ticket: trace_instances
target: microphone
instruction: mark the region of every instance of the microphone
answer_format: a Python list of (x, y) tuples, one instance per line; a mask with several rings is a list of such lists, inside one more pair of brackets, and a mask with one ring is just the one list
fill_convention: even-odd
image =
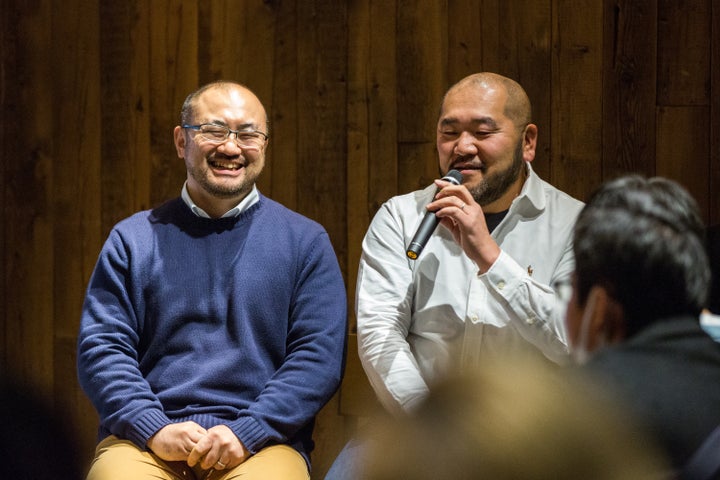
[[(406, 253), (409, 258), (413, 260), (417, 259), (424, 248), (430, 236), (440, 222), (434, 212), (428, 211), (425, 215), (422, 221), (408, 247)], [(450, 170), (442, 180), (449, 182), (455, 185), (459, 185), (462, 180), (462, 174), (457, 170)]]

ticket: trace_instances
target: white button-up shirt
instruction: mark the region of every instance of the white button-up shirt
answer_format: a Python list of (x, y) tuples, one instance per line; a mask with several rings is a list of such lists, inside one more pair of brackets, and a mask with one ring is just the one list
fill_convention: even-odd
[(391, 411), (410, 410), (426, 395), (429, 383), (436, 380), (452, 367), (473, 365), (502, 358), (516, 352), (536, 351), (559, 363), (567, 357), (564, 317), (567, 300), (554, 286), (567, 286), (574, 267), (572, 248), (572, 233), (575, 219), (584, 204), (540, 180), (527, 163), (528, 177), (520, 194), (513, 202), (507, 215), (491, 234), (503, 251), (488, 271), (480, 274), (477, 267), (465, 254), (446, 228), (438, 226), (417, 260), (406, 258), (406, 249), (436, 192), (436, 187), (432, 185), (423, 190), (392, 198), (383, 205), (374, 218), (364, 240), (358, 275), (356, 305), (359, 353), (364, 368), (381, 403)]

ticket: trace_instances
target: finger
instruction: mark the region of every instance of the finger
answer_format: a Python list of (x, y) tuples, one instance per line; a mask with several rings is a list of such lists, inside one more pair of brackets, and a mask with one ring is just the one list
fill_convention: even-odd
[(451, 197), (448, 199), (444, 199), (441, 201), (434, 202), (427, 207), (433, 210), (439, 219), (450, 217), (457, 221), (458, 221), (462, 218), (466, 219), (468, 218), (466, 214), (469, 206), (466, 203), (455, 197)]
[(191, 467), (195, 466), (201, 459), (206, 456), (211, 449), (213, 444), (211, 440), (206, 436), (204, 436), (196, 443), (190, 452), (187, 459), (187, 464)]
[(218, 448), (213, 448), (203, 457), (200, 464), (201, 468), (206, 470), (212, 468), (219, 469), (221, 468), (215, 468), (219, 460), (220, 462), (221, 453)]
[[(185, 455), (184, 460), (188, 461), (187, 460), (188, 456), (193, 450), (198, 442), (206, 435), (207, 431), (199, 425), (195, 424), (194, 425), (190, 425), (183, 437), (183, 442), (182, 447)], [(193, 423), (192, 421), (187, 423)]]
[(455, 183), (441, 179), (435, 179), (434, 181), (435, 185), (441, 188), (456, 186), (461, 186), (461, 184)]
[(463, 185), (459, 185), (451, 183), (446, 181), (440, 180), (435, 180), (435, 184), (438, 189), (438, 193), (443, 193), (443, 195), (455, 195), (464, 190), (467, 191), (467, 190)]
[[(446, 196), (444, 197), (437, 198), (427, 205), (427, 209), (430, 211), (438, 212), (443, 209), (450, 208), (456, 213), (463, 213), (467, 212), (468, 208), (472, 203), (470, 200), (457, 196)], [(443, 213), (449, 213), (448, 211)]]
[(446, 228), (454, 234), (458, 227), (456, 221), (451, 217), (445, 217), (440, 220), (440, 224), (444, 227)]
[[(430, 212), (439, 213), (444, 209), (448, 207), (453, 206), (460, 203), (458, 200), (454, 199), (456, 197), (449, 197), (437, 199), (433, 201), (426, 206), (426, 210)], [(448, 212), (441, 212), (446, 214)]]
[(210, 441), (210, 448), (206, 452), (204, 456), (200, 460), (200, 467), (206, 470), (214, 467), (220, 459), (222, 455), (222, 450), (223, 446), (220, 438), (217, 437), (213, 432), (209, 432), (206, 438)]
[(442, 185), (438, 184), (436, 193), (434, 197), (434, 200), (436, 200), (444, 198), (449, 196), (453, 196), (454, 194), (452, 189), (453, 185), (451, 184)]
[(207, 435), (207, 431), (201, 427), (198, 426), (198, 428), (190, 431), (188, 434), (189, 439), (194, 443), (198, 443), (201, 439)]

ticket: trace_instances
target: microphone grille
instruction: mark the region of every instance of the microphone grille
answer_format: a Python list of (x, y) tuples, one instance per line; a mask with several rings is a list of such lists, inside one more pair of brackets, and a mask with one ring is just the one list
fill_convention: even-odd
[(456, 185), (457, 185), (461, 184), (462, 180), (462, 175), (458, 170), (452, 169), (441, 179), (450, 182)]

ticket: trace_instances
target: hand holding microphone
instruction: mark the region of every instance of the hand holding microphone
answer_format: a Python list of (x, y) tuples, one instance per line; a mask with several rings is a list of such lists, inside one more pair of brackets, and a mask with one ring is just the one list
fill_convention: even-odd
[[(428, 211), (425, 215), (421, 223), (407, 248), (406, 253), (409, 258), (413, 260), (417, 259), (427, 243), (430, 236), (437, 227), (440, 220), (436, 217), (435, 212)], [(441, 179), (458, 186), (462, 181), (462, 174), (456, 170), (451, 170)]]

